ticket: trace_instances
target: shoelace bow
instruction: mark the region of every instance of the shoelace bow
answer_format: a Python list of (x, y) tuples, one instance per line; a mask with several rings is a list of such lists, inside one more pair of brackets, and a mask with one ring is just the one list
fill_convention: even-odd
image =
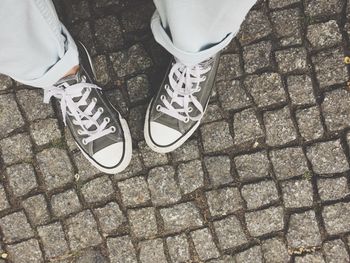
[[(95, 107), (97, 102), (97, 98), (92, 98), (92, 99), (88, 106), (87, 99), (90, 95), (92, 89), (102, 89), (94, 84), (84, 82), (86, 81), (84, 76), (81, 83), (70, 85), (64, 82), (58, 86), (53, 86), (47, 89), (44, 89), (44, 103), (49, 103), (52, 96), (60, 100), (60, 106), (65, 126), (66, 124), (66, 116), (69, 115), (74, 117), (73, 124), (80, 126), (80, 129), (77, 131), (79, 135), (86, 136), (82, 141), (85, 145), (97, 139), (114, 132), (116, 128), (113, 126), (106, 128), (110, 120), (108, 117), (103, 119), (102, 123), (100, 125), (97, 121), (101, 116), (103, 112), (103, 108), (98, 108), (94, 114), (92, 112)], [(84, 110), (79, 109), (82, 106), (87, 106)], [(78, 101), (73, 101), (74, 98), (79, 99)], [(96, 129), (91, 129), (94, 125)]]
[[(209, 60), (204, 63), (201, 63), (191, 67), (187, 66), (180, 62), (175, 63), (172, 68), (169, 74), (169, 84), (171, 85), (166, 84), (165, 89), (167, 93), (170, 98), (170, 103), (164, 94), (160, 98), (164, 105), (157, 105), (157, 110), (161, 112), (177, 119), (186, 123), (190, 120), (196, 121), (200, 120), (203, 114), (203, 107), (194, 94), (195, 93), (201, 91), (200, 83), (205, 80), (205, 76), (201, 77), (210, 70)], [(188, 105), (191, 103), (200, 111), (199, 115), (195, 116), (190, 116), (190, 112), (194, 109)], [(180, 107), (175, 108), (174, 102)]]

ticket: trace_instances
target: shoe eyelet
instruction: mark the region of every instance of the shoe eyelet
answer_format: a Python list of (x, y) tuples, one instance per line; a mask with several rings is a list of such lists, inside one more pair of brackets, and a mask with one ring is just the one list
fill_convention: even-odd
[(83, 82), (86, 82), (86, 76), (84, 75), (82, 75), (81, 78)]
[(92, 100), (92, 102), (96, 103), (97, 102), (97, 98), (93, 97)]
[(112, 126), (111, 125), (110, 129), (112, 133), (116, 132), (116, 127)]
[(169, 87), (169, 85), (167, 84), (165, 84), (164, 88), (167, 90)]
[(75, 120), (74, 120), (71, 122), (75, 125), (78, 125), (78, 122)]
[(188, 123), (190, 119), (189, 117), (186, 117), (184, 121), (186, 123)]
[(101, 107), (99, 107), (98, 110), (99, 113), (103, 113), (104, 111), (105, 110)]
[(203, 81), (204, 81), (208, 78), (206, 76), (203, 76)]
[(84, 130), (78, 129), (77, 132), (79, 135), (82, 135), (83, 131)]
[(189, 113), (193, 111), (193, 108), (191, 107), (189, 107), (188, 110)]
[(110, 118), (109, 117), (105, 117), (104, 120), (105, 122), (109, 123), (110, 122)]
[(157, 105), (156, 108), (157, 111), (160, 111), (161, 109), (161, 105)]
[(85, 138), (83, 139), (82, 140), (83, 145), (87, 145), (88, 144)]
[(167, 98), (163, 95), (161, 95), (160, 99), (163, 100), (165, 100)]

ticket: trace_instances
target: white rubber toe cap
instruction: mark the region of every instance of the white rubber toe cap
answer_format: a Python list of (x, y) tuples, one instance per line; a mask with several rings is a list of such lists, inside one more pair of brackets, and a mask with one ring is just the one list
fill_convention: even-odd
[(97, 162), (103, 166), (110, 168), (111, 168), (117, 165), (121, 160), (123, 158), (124, 144), (123, 142), (120, 142), (113, 144), (99, 151), (93, 155), (93, 157)]
[(182, 135), (180, 132), (174, 129), (159, 123), (155, 122), (150, 122), (150, 136), (154, 142), (155, 143), (160, 146), (167, 146), (173, 143), (179, 139)]

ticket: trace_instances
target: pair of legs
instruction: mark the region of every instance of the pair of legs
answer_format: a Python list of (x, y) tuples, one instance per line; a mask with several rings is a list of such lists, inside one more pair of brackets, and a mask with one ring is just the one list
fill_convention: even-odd
[[(2, 0), (0, 4), (0, 73), (5, 74), (24, 84), (44, 89), (46, 103), (53, 96), (60, 100), (64, 121), (69, 127), (78, 145), (88, 159), (103, 172), (118, 172), (125, 168), (129, 162), (131, 153), (131, 140), (126, 123), (103, 96), (94, 82), (93, 70), (88, 53), (81, 44), (75, 43), (67, 30), (58, 18), (51, 0), (35, 0), (31, 1), (11, 0)], [(157, 96), (153, 99), (147, 112), (145, 128), (145, 139), (152, 149), (161, 152), (168, 152), (180, 146), (196, 129), (204, 113), (214, 79), (218, 61), (218, 54), (233, 38), (246, 14), (255, 2), (255, 0), (217, 0), (154, 0), (157, 9), (151, 20), (151, 27), (156, 41), (175, 57)], [(68, 72), (74, 73), (65, 78)]]

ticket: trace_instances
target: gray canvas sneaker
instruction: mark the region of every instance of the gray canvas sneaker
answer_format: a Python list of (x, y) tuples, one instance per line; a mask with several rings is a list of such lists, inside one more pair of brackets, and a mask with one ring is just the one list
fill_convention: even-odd
[(219, 53), (213, 57), (194, 66), (187, 66), (180, 62), (174, 59), (171, 63), (167, 71), (166, 76), (162, 83), (157, 95), (153, 98), (148, 107), (145, 120), (144, 133), (146, 142), (152, 150), (161, 153), (166, 153), (174, 150), (183, 144), (195, 131), (198, 127), (208, 104), (212, 91), (215, 79), (219, 61)]
[(68, 126), (75, 141), (85, 157), (97, 168), (101, 171), (107, 173), (117, 173), (123, 171), (128, 165), (131, 159), (132, 149), (131, 137), (127, 123), (121, 116), (119, 112), (111, 105), (101, 92), (101, 88), (94, 84), (95, 75), (89, 54), (86, 49), (81, 43), (77, 43), (79, 51), (80, 61), (80, 69), (76, 75), (68, 76), (60, 80), (52, 87), (44, 90), (44, 102), (48, 103), (51, 97), (55, 97), (59, 102), (64, 122)]

